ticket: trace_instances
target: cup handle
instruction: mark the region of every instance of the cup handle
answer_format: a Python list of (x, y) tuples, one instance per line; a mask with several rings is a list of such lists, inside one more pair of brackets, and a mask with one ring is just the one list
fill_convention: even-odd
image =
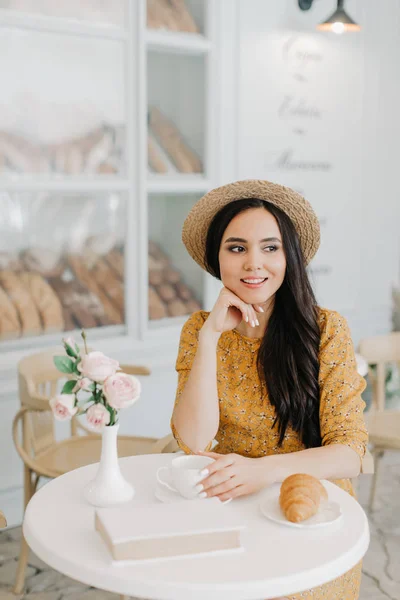
[(160, 477), (160, 472), (164, 471), (169, 469), (169, 467), (161, 467), (157, 470), (156, 477), (157, 481), (162, 485), (166, 487), (170, 490), (176, 493), (178, 493), (178, 490), (165, 481)]

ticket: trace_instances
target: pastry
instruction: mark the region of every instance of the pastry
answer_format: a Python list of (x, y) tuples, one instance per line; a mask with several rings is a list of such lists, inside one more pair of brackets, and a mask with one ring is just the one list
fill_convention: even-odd
[(176, 22), (177, 22), (180, 31), (183, 31), (192, 33), (196, 33), (199, 31), (197, 26), (186, 5), (185, 0), (166, 0), (173, 8)]
[(177, 127), (156, 107), (150, 107), (149, 112), (149, 124), (152, 131), (156, 136), (163, 149), (167, 152), (170, 158), (180, 172), (187, 173), (202, 173), (202, 163), (192, 149), (184, 141)]
[(100, 257), (97, 261), (91, 272), (95, 280), (117, 308), (120, 314), (120, 320), (124, 322), (124, 284), (122, 280), (118, 278), (106, 261)]
[(28, 288), (17, 274), (11, 271), (0, 271), (0, 283), (17, 310), (22, 329), (22, 335), (24, 336), (41, 334), (42, 330), (40, 317), (30, 292)]
[(21, 252), (20, 256), (25, 268), (30, 271), (36, 271), (46, 278), (59, 277), (62, 273), (65, 267), (64, 261), (62, 259), (61, 253), (45, 247), (33, 247)]
[(24, 272), (20, 274), (20, 278), (29, 290), (34, 303), (39, 313), (43, 329), (45, 333), (64, 331), (64, 322), (62, 305), (58, 297), (51, 286), (44, 279), (40, 274), (31, 272)]
[(321, 502), (327, 501), (328, 497), (326, 489), (318, 479), (310, 475), (298, 473), (290, 476), (285, 479), (281, 485), (280, 491), (279, 502), (281, 509), (287, 519), (292, 522), (297, 523), (305, 520), (311, 517), (317, 513)]
[(164, 318), (167, 317), (167, 313), (166, 306), (162, 301), (155, 289), (149, 286), (148, 293), (148, 298), (149, 306), (148, 304), (149, 313), (149, 317), (151, 320)]
[(51, 286), (59, 297), (63, 307), (63, 315), (65, 323), (65, 329), (69, 330), (77, 328), (90, 328), (100, 326), (110, 325), (111, 323), (98, 297), (77, 280), (67, 281), (57, 278), (50, 281)]
[(177, 298), (175, 289), (170, 284), (166, 283), (158, 286), (156, 289), (160, 297), (164, 302), (168, 303)]
[(0, 286), (0, 339), (2, 340), (13, 339), (19, 337), (21, 332), (21, 328), (17, 311), (13, 303), (4, 289)]
[(186, 304), (177, 298), (173, 299), (175, 300), (170, 301), (167, 305), (168, 314), (171, 316), (182, 316), (188, 314), (188, 312)]
[(114, 248), (104, 256), (106, 261), (113, 269), (122, 280), (124, 279), (124, 253), (123, 249)]
[(19, 271), (23, 268), (23, 266), (20, 260), (16, 254), (10, 252), (2, 251), (0, 253), (0, 270), (4, 270)]
[(68, 262), (78, 281), (84, 284), (84, 286), (94, 294), (100, 301), (104, 309), (104, 311), (112, 324), (122, 324), (122, 316), (119, 310), (103, 291), (101, 287), (93, 277), (92, 273), (86, 267), (81, 257), (76, 254), (68, 254)]
[(151, 170), (157, 173), (167, 173), (168, 168), (160, 153), (159, 152), (155, 142), (153, 138), (148, 134), (148, 162)]

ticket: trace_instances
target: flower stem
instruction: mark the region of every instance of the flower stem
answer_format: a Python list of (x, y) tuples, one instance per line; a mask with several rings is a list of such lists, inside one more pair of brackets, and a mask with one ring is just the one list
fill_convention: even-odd
[(88, 351), (86, 341), (86, 334), (84, 330), (81, 331), (81, 336), (83, 339), (84, 343), (85, 353), (88, 354)]

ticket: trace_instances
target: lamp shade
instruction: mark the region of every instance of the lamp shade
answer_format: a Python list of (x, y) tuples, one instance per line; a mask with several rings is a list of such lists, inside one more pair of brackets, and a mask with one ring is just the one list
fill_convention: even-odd
[(318, 25), (317, 24), (317, 29), (323, 31), (331, 31), (339, 34), (347, 31), (352, 32), (361, 30), (361, 26), (356, 23), (345, 11), (343, 7), (343, 0), (338, 0), (338, 6), (335, 12), (326, 20)]

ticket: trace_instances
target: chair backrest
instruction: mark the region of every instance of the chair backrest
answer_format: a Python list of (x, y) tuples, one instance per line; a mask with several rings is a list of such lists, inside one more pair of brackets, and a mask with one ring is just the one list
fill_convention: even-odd
[[(383, 411), (385, 408), (385, 394), (386, 364), (389, 362), (397, 362), (400, 368), (400, 332), (394, 332), (387, 334), (374, 336), (362, 339), (359, 344), (359, 352), (365, 359), (369, 366), (369, 371), (371, 378), (373, 393), (373, 408), (378, 411)], [(370, 369), (371, 365), (376, 365), (376, 373)]]
[(23, 434), (23, 441), (24, 449), (29, 453), (33, 450), (35, 454), (51, 445), (54, 441), (54, 421), (49, 405), (49, 401), (57, 392), (58, 384), (67, 377), (59, 372), (55, 366), (53, 360), (54, 356), (58, 355), (63, 356), (65, 353), (64, 348), (60, 346), (29, 355), (21, 359), (18, 364), (18, 383), (20, 402), (22, 406), (39, 409), (28, 413), (24, 417)]
[(175, 439), (172, 434), (168, 434), (162, 438), (161, 438), (154, 443), (151, 448), (151, 453), (174, 453), (179, 451), (179, 447)]
[(7, 522), (5, 517), (2, 511), (0, 509), (0, 529), (3, 528), (7, 527)]

